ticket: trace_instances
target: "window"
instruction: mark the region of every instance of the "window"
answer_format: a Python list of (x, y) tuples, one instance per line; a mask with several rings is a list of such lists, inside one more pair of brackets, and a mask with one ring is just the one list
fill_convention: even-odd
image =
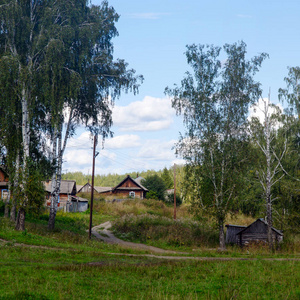
[(131, 198), (135, 198), (135, 192), (131, 191), (130, 193), (129, 191), (129, 197)]
[(1, 197), (3, 200), (7, 200), (8, 198), (8, 189), (3, 189), (1, 192)]

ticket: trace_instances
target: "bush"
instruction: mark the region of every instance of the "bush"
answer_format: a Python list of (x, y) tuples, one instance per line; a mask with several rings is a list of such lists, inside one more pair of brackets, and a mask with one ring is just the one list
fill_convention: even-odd
[[(172, 194), (168, 194), (165, 201), (167, 202), (165, 203), (172, 204), (174, 203), (174, 193), (170, 193)], [(181, 198), (177, 193), (176, 196), (176, 205), (179, 206), (182, 204), (182, 200)]]

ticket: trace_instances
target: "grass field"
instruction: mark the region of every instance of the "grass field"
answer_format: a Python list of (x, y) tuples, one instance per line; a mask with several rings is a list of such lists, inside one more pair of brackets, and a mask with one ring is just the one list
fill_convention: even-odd
[[(16, 232), (11, 223), (0, 217), (0, 257), (0, 299), (300, 299), (300, 258), (297, 247), (287, 251), (283, 250), (271, 255), (264, 249), (254, 249), (242, 250), (230, 247), (227, 252), (221, 253), (204, 245), (192, 251), (192, 247), (168, 246), (174, 250), (184, 249), (190, 253), (183, 256), (190, 256), (189, 260), (180, 260), (143, 256), (145, 252), (122, 248), (116, 245), (108, 245), (95, 239), (89, 240), (87, 236), (88, 214), (61, 214), (57, 216), (56, 230), (52, 232), (47, 231), (47, 215), (42, 215), (39, 219), (27, 217), (26, 232)], [(152, 210), (152, 215), (168, 216), (168, 207), (154, 207), (157, 203), (149, 203), (145, 206), (131, 204), (114, 206), (97, 203), (94, 218), (94, 226), (109, 220), (119, 219), (124, 214), (139, 215), (148, 213), (148, 209)], [(268, 258), (282, 258), (285, 260), (265, 260)], [(205, 260), (206, 256), (221, 260)], [(187, 212), (181, 211), (182, 217), (187, 217)], [(156, 246), (156, 240), (150, 241)], [(201, 256), (203, 260), (194, 260)], [(127, 256), (132, 253), (138, 256)]]

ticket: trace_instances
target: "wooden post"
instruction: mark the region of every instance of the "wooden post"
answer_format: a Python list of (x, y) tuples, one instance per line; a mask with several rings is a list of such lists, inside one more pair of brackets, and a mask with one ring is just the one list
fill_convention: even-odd
[(176, 165), (174, 162), (174, 221), (176, 218)]
[(92, 174), (92, 183), (91, 196), (90, 213), (89, 231), (89, 239), (91, 239), (92, 220), (93, 205), (94, 187), (94, 179), (95, 159), (97, 155), (96, 154), (97, 134), (96, 136), (95, 134), (94, 139), (93, 156)]

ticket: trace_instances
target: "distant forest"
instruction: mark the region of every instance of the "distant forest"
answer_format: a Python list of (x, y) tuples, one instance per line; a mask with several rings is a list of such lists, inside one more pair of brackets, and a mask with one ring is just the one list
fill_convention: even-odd
[[(157, 170), (159, 171), (151, 170), (146, 170), (148, 171), (134, 172), (123, 174), (115, 174), (99, 175), (95, 175), (94, 182), (94, 186), (110, 187), (114, 187), (119, 183), (129, 174), (134, 180), (139, 176), (144, 177), (142, 178), (147, 178), (147, 176), (156, 174), (161, 176), (164, 170)], [(67, 180), (75, 180), (77, 185), (84, 185), (88, 182), (92, 183), (92, 176), (84, 174), (81, 172), (68, 172), (62, 175), (62, 179)], [(178, 186), (183, 173), (183, 166), (176, 166), (176, 177), (178, 181), (176, 186)], [(168, 170), (172, 179), (174, 178), (174, 171), (173, 166)]]

